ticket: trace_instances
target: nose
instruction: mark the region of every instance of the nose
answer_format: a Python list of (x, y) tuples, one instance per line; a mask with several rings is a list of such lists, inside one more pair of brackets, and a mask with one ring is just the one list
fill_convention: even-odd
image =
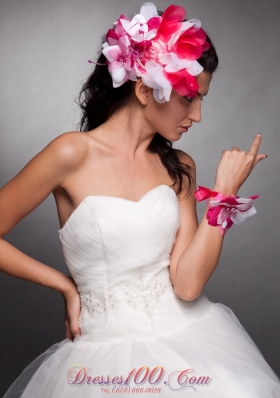
[(196, 97), (191, 104), (189, 108), (188, 118), (192, 120), (193, 122), (197, 123), (201, 121), (201, 103), (200, 99)]

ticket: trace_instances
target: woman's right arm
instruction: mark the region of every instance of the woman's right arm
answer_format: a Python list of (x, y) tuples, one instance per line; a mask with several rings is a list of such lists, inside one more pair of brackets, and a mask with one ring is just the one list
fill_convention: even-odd
[[(82, 133), (74, 132), (69, 132), (59, 136), (52, 141), (40, 152), (30, 160), (18, 174), (1, 188), (0, 193), (0, 271), (15, 277), (33, 282), (58, 291), (63, 295), (64, 299), (67, 304), (71, 303), (69, 307), (73, 313), (78, 311), (77, 291), (76, 286), (72, 278), (36, 260), (25, 254), (9, 243), (3, 238), (15, 225), (45, 200), (54, 189), (63, 186), (63, 182), (71, 172), (78, 168), (85, 157), (86, 147), (83, 148), (83, 141), (77, 135)], [(79, 332), (77, 319), (67, 332), (66, 337), (70, 338)]]

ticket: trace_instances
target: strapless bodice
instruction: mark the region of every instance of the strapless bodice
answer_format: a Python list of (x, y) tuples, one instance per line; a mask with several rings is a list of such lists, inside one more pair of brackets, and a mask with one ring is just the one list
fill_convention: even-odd
[[(162, 184), (147, 192), (138, 202), (116, 197), (91, 195), (84, 198), (68, 219), (63, 228), (58, 231), (65, 259), (71, 274), (77, 285), (81, 298), (81, 308), (80, 325), (82, 338), (91, 340), (118, 341), (128, 337), (142, 337), (150, 338), (163, 332), (171, 332), (182, 327), (186, 320), (182, 313), (187, 305), (190, 309), (194, 303), (183, 301), (174, 292), (169, 272), (170, 255), (180, 223), (180, 216), (178, 200), (175, 191), (167, 185)], [(191, 320), (191, 310), (187, 319)]]

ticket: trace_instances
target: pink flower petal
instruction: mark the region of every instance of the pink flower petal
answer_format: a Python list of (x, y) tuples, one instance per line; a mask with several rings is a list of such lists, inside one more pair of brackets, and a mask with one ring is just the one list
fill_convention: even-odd
[(185, 68), (174, 73), (169, 73), (165, 71), (165, 75), (167, 78), (179, 95), (186, 96), (194, 97), (197, 93), (199, 86), (195, 77), (189, 74)]
[(186, 17), (186, 11), (183, 7), (174, 5), (170, 5), (164, 12), (162, 15), (162, 20), (158, 30), (157, 38), (158, 38), (164, 42), (167, 42), (171, 37), (171, 35), (181, 28), (182, 24), (182, 22)]
[(172, 46), (171, 51), (174, 51), (180, 59), (186, 58), (192, 60), (198, 59), (202, 55), (203, 47), (206, 41), (206, 35), (203, 29), (199, 28), (191, 27), (184, 32), (177, 40)]
[(134, 45), (135, 48), (139, 51), (144, 51), (151, 47), (152, 46), (152, 42), (149, 40), (144, 40), (140, 42), (136, 42), (132, 41)]
[(186, 15), (186, 11), (182, 6), (178, 6), (173, 4), (174, 5), (171, 5), (166, 9), (162, 15), (162, 19), (163, 19), (169, 22), (182, 21), (185, 19), (186, 19), (187, 13)]
[(148, 27), (149, 31), (151, 30), (158, 29), (159, 26), (161, 22), (161, 17), (154, 17), (150, 19), (147, 22)]
[(202, 52), (207, 51), (209, 50), (211, 46), (210, 47), (210, 43), (206, 42), (202, 45)]
[(118, 42), (121, 50), (123, 54), (128, 54), (129, 50), (129, 48), (130, 42), (127, 36), (124, 36), (120, 37)]
[(109, 29), (106, 35), (106, 40), (110, 45), (108, 38), (109, 40), (109, 38), (118, 40), (119, 36), (118, 35), (113, 29)]
[(208, 223), (208, 224), (212, 226), (216, 226), (217, 224), (218, 217), (220, 212), (220, 208), (218, 207), (216, 208), (212, 208), (208, 209), (207, 213)]
[(118, 45), (113, 45), (115, 46), (108, 46), (104, 48), (103, 48), (102, 52), (105, 56), (109, 62), (113, 62), (114, 60), (118, 58), (119, 54), (123, 53)]

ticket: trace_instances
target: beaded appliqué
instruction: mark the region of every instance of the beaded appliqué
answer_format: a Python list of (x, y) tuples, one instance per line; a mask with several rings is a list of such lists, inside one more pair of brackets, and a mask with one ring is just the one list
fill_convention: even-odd
[[(122, 300), (116, 297), (115, 298), (115, 294), (109, 293), (107, 294), (104, 290), (103, 284), (101, 284), (101, 293), (100, 298), (92, 292), (88, 293), (84, 293), (80, 292), (79, 288), (77, 289), (80, 293), (81, 305), (81, 310), (87, 310), (93, 318), (98, 318), (104, 312), (106, 324), (110, 322), (110, 316), (112, 309), (116, 305)], [(81, 315), (80, 313), (79, 322), (79, 327), (81, 322)]]
[(168, 273), (164, 278), (159, 281), (145, 282), (145, 276), (143, 272), (143, 266), (140, 267), (140, 272), (135, 276), (136, 280), (132, 286), (120, 286), (125, 296), (124, 299), (127, 304), (132, 308), (136, 310), (140, 311), (146, 315), (152, 324), (154, 324), (153, 315), (156, 304), (160, 302), (163, 295), (168, 291), (173, 291), (173, 287)]
[(87, 310), (93, 318), (98, 318), (103, 312), (104, 314), (106, 323), (109, 323), (114, 308), (120, 305), (121, 302), (127, 305), (137, 311), (140, 311), (145, 314), (152, 324), (154, 324), (153, 318), (155, 305), (160, 302), (163, 295), (168, 291), (172, 292), (176, 299), (180, 301), (180, 299), (174, 292), (169, 273), (158, 281), (153, 281), (145, 282), (145, 277), (142, 266), (140, 266), (140, 271), (135, 276), (135, 281), (130, 285), (121, 285), (112, 290), (108, 291), (105, 289), (103, 284), (100, 285), (101, 289), (101, 293), (99, 297), (92, 292), (88, 293), (83, 293), (79, 291), (81, 300), (81, 310)]

